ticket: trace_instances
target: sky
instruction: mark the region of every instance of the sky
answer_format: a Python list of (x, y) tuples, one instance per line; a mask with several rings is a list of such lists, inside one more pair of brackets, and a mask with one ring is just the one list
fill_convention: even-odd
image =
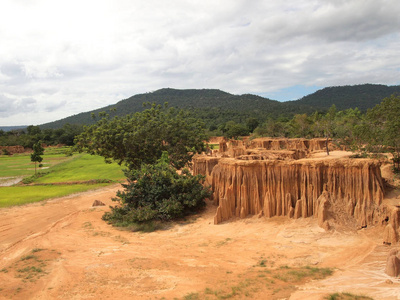
[(136, 94), (149, 92), (168, 87), (180, 89), (203, 88), (215, 88), (234, 94), (250, 93), (281, 101), (298, 99), (324, 87), (370, 83), (393, 85), (400, 85), (400, 6), (397, 0), (288, 0), (284, 1), (240, 0), (145, 0), (0, 0), (0, 126), (39, 125), (112, 104)]

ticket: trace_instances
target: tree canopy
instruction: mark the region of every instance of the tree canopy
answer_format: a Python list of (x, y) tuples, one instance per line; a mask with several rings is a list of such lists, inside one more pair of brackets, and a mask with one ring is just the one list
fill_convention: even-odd
[(393, 95), (386, 98), (379, 104), (368, 111), (363, 122), (357, 126), (356, 132), (359, 138), (366, 142), (370, 149), (368, 150), (380, 151), (383, 147), (394, 153), (398, 158), (400, 155), (400, 96)]
[(190, 116), (186, 111), (153, 104), (150, 108), (138, 113), (121, 117), (115, 117), (111, 119), (105, 115), (95, 124), (85, 128), (84, 132), (79, 135), (75, 140), (77, 149), (102, 156), (108, 161), (113, 160), (121, 164), (125, 164), (130, 169), (139, 169), (142, 163), (153, 164), (159, 159), (164, 151), (168, 153), (172, 164), (179, 169), (189, 163), (193, 155), (205, 150), (205, 145), (204, 141), (208, 139), (204, 131), (204, 124), (200, 121)]

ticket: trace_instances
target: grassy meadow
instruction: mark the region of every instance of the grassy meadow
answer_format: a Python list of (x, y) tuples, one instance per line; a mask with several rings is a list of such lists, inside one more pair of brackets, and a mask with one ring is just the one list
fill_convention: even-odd
[(35, 175), (35, 164), (30, 161), (30, 154), (16, 154), (12, 156), (0, 155), (0, 183), (6, 181), (5, 177), (13, 178), (24, 177), (23, 182), (12, 186), (4, 186), (0, 187), (0, 208), (40, 201), (52, 198), (60, 197), (101, 187), (116, 182), (122, 182), (125, 178), (121, 166), (115, 163), (107, 165), (102, 157), (85, 154), (75, 154), (71, 156), (65, 155), (69, 148), (63, 147), (61, 148), (46, 148), (43, 156), (42, 167), (37, 169), (37, 175)]

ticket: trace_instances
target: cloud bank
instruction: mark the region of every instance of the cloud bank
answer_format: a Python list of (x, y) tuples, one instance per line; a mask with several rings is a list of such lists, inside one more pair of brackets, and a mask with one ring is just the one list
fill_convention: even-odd
[(218, 1), (104, 0), (100, 1), (2, 0), (0, 7), (0, 126), (40, 124), (111, 104), (135, 94), (166, 87), (179, 88), (217, 88), (234, 94), (253, 93), (280, 100), (293, 100), (297, 93), (291, 93), (292, 99), (284, 98), (289, 90), (298, 92), (297, 98), (304, 96), (303, 91), (320, 87), (368, 83), (399, 84), (400, 72), (400, 8), (396, 0), (364, 0), (284, 1)]

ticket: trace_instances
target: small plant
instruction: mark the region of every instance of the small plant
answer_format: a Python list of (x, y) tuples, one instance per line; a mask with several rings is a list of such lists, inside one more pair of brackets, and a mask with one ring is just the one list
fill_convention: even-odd
[(392, 160), (393, 162), (393, 172), (397, 174), (399, 174), (400, 172), (400, 155), (396, 155), (398, 156), (394, 156)]
[(262, 267), (266, 267), (267, 265), (268, 260), (267, 260), (262, 257), (261, 258), (259, 262), (258, 262), (256, 266)]
[(283, 265), (278, 268), (282, 269), (290, 269), (290, 267), (286, 265)]
[(373, 298), (367, 296), (361, 295), (357, 295), (345, 292), (341, 293), (334, 293), (327, 296), (323, 299), (330, 300), (373, 300)]
[(23, 184), (30, 184), (32, 183), (39, 178), (40, 178), (50, 173), (50, 171), (44, 171), (36, 173), (34, 175), (24, 178), (22, 181)]
[(18, 272), (23, 273), (33, 272), (34, 273), (41, 273), (44, 271), (39, 267), (32, 266), (28, 266), (22, 269), (17, 270)]
[(350, 158), (367, 158), (368, 156), (369, 155), (365, 152), (359, 152), (361, 153), (356, 153), (350, 156)]
[(161, 230), (167, 227), (168, 227), (168, 225), (164, 223), (164, 224), (160, 222), (154, 221), (150, 221), (148, 222), (136, 223), (130, 224), (127, 229), (133, 232), (148, 232), (146, 233), (153, 232), (159, 230)]
[(199, 294), (197, 293), (191, 293), (185, 296), (184, 297), (185, 300), (195, 300), (199, 299)]
[(32, 248), (32, 253), (34, 253), (39, 252), (44, 250), (45, 249), (38, 248), (34, 248), (33, 250)]
[(32, 259), (37, 260), (37, 257), (34, 255), (28, 255), (26, 256), (21, 258), (21, 261), (29, 260)]
[(220, 241), (215, 245), (218, 247), (220, 247), (226, 244), (233, 239), (229, 238), (226, 238), (225, 240), (221, 241)]

